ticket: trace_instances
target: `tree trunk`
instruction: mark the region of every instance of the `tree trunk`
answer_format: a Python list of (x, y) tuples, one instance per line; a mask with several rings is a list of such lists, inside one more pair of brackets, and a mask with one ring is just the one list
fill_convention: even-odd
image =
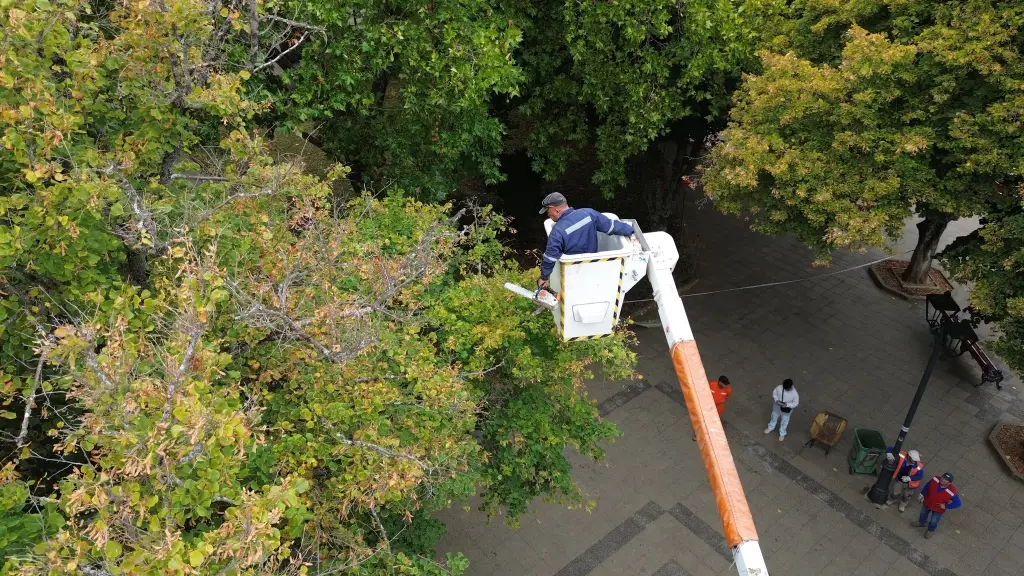
[(928, 214), (917, 226), (919, 234), (915, 248), (909, 265), (902, 276), (902, 280), (909, 284), (925, 284), (931, 269), (931, 264), (937, 250), (939, 241), (942, 234), (951, 220), (951, 216), (944, 214)]

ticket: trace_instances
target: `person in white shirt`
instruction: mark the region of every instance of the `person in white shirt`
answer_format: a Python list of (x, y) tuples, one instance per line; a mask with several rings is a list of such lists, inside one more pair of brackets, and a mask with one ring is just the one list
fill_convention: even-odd
[(792, 411), (799, 403), (799, 395), (791, 379), (785, 379), (782, 384), (776, 387), (772, 393), (773, 403), (771, 418), (767, 428), (764, 431), (765, 435), (773, 432), (781, 416), (781, 424), (779, 428), (779, 439), (781, 442), (785, 438)]

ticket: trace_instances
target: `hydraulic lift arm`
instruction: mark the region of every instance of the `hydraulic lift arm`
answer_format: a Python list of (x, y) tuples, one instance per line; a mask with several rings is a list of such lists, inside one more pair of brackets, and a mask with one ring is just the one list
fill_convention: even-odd
[[(552, 312), (558, 331), (565, 341), (603, 336), (613, 332), (624, 293), (645, 275), (651, 283), (663, 330), (718, 509), (727, 543), (733, 554), (737, 573), (741, 576), (767, 576), (768, 572), (760, 548), (752, 517), (718, 413), (683, 304), (676, 288), (672, 272), (678, 260), (678, 252), (672, 237), (664, 232), (654, 232), (644, 235), (635, 220), (622, 220), (632, 225), (635, 238), (610, 251), (564, 257), (556, 271), (561, 288), (558, 296), (543, 290), (534, 292), (510, 283), (505, 285), (507, 289), (534, 302), (538, 311), (546, 309)], [(588, 315), (589, 310), (598, 310), (596, 315)]]
[(638, 238), (645, 252), (649, 255), (647, 275), (652, 285), (662, 326), (669, 348), (674, 367), (697, 439), (700, 452), (716, 501), (728, 546), (732, 551), (737, 572), (741, 576), (768, 576), (768, 571), (759, 546), (757, 534), (752, 517), (708, 382), (685, 310), (675, 285), (672, 270), (678, 258), (674, 242), (668, 234), (657, 232), (651, 233), (647, 239), (638, 231)]

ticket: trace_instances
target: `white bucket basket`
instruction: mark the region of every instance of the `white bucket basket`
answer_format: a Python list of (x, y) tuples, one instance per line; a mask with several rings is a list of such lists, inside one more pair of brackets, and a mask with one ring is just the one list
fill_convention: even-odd
[[(647, 260), (638, 243), (631, 241), (629, 237), (608, 235), (598, 232), (598, 252), (592, 253), (562, 256), (549, 278), (551, 287), (558, 295), (558, 304), (553, 312), (556, 326), (564, 341), (575, 341), (601, 337), (611, 334), (618, 321), (626, 292), (646, 275)], [(549, 235), (554, 223), (550, 219), (545, 222), (546, 231)], [(609, 219), (618, 220), (616, 214), (604, 213)]]

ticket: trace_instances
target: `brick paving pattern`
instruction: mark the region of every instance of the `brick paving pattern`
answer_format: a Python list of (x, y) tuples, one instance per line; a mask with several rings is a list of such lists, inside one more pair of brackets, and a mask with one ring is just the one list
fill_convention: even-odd
[[(726, 430), (772, 575), (839, 575), (1024, 576), (1024, 485), (1012, 479), (986, 440), (998, 419), (1024, 420), (1024, 385), (1010, 375), (999, 393), (990, 385), (975, 389), (981, 371), (966, 357), (940, 360), (905, 444), (922, 452), (928, 476), (952, 470), (965, 505), (945, 515), (934, 538), (925, 541), (922, 530), (909, 526), (917, 515), (916, 501), (902, 515), (893, 507), (878, 510), (861, 495), (874, 476), (848, 474), (846, 462), (854, 427), (879, 430), (890, 444), (895, 438), (928, 358), (931, 341), (924, 318), (924, 303), (903, 300), (878, 290), (863, 269), (793, 284), (683, 298), (709, 377), (727, 374), (735, 387), (725, 413)], [(597, 503), (590, 513), (537, 502), (518, 529), (509, 529), (498, 517), (489, 524), (482, 513), (455, 508), (439, 515), (450, 525), (439, 551), (463, 551), (471, 560), (470, 574), (492, 576), (733, 575), (713, 500), (660, 331), (638, 328), (641, 382), (594, 381), (588, 388), (602, 415), (616, 423), (624, 433), (600, 463), (573, 458), (580, 486)], [(687, 206), (687, 224), (700, 249), (699, 282), (688, 291), (693, 294), (818, 275), (879, 259), (882, 251), (837, 254), (831, 269), (811, 268), (811, 252), (790, 238), (770, 238), (751, 233), (740, 219), (721, 216), (707, 202)], [(802, 394), (785, 442), (762, 434), (770, 413), (772, 387), (789, 376)], [(821, 446), (803, 447), (814, 414), (826, 409), (850, 421), (842, 441), (826, 457)], [(908, 221), (908, 236), (893, 247), (900, 252), (911, 249), (916, 231)], [(975, 222), (960, 222), (946, 236), (966, 233)], [(959, 286), (953, 295), (966, 306), (966, 292)]]

